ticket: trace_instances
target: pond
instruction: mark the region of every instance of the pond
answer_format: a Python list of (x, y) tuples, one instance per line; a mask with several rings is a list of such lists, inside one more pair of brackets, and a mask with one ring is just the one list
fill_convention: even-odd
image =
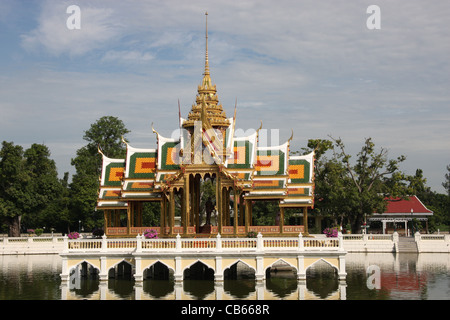
[(148, 279), (136, 284), (128, 273), (101, 283), (96, 276), (74, 276), (71, 282), (63, 286), (60, 279), (61, 259), (58, 255), (8, 255), (0, 256), (0, 300), (175, 300), (266, 300), (270, 299), (285, 300), (450, 300), (450, 254), (371, 253), (367, 254), (349, 253), (346, 257), (346, 265), (347, 277), (345, 281), (339, 281), (332, 268), (325, 264), (318, 264), (308, 270), (306, 281), (298, 281), (292, 271), (281, 269), (270, 273), (265, 281), (257, 282), (252, 277), (240, 276), (221, 282), (215, 282), (210, 279), (199, 280), (191, 279), (176, 283), (169, 275), (168, 280)]

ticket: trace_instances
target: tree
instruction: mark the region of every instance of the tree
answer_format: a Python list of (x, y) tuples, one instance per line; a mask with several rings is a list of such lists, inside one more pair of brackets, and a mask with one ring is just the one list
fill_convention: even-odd
[(399, 171), (399, 164), (407, 159), (402, 155), (394, 159), (387, 159), (387, 149), (382, 148), (378, 151), (375, 150), (375, 145), (370, 138), (366, 139), (364, 144), (357, 156), (356, 163), (352, 165), (350, 162), (351, 156), (346, 153), (345, 147), (341, 139), (333, 139), (340, 153), (336, 155), (343, 163), (351, 179), (352, 186), (348, 188), (357, 188), (352, 194), (352, 211), (350, 215), (352, 223), (352, 232), (359, 232), (361, 226), (367, 216), (375, 212), (384, 212), (386, 207), (385, 197), (404, 197), (407, 193), (406, 182), (408, 177)]
[(70, 187), (71, 192), (70, 219), (72, 226), (78, 229), (78, 221), (82, 221), (84, 226), (90, 229), (98, 227), (102, 224), (102, 217), (95, 215), (95, 208), (99, 186), (99, 177), (101, 173), (102, 157), (98, 151), (99, 147), (105, 155), (111, 158), (123, 158), (126, 154), (126, 149), (122, 139), (129, 131), (121, 120), (115, 117), (109, 116), (104, 116), (91, 125), (90, 129), (85, 132), (83, 138), (88, 144), (76, 151), (77, 156), (71, 160), (71, 164), (75, 166), (76, 172), (73, 177)]
[(448, 172), (445, 175), (445, 180), (442, 184), (442, 185), (446, 190), (449, 197), (450, 199), (450, 166), (449, 164), (446, 168)]
[[(306, 148), (302, 148), (304, 154), (307, 154), (314, 150), (315, 154), (314, 171), (315, 169), (315, 184), (314, 193), (315, 197), (314, 206), (314, 214), (331, 219), (334, 225), (338, 225), (342, 226), (344, 222), (348, 220), (354, 206), (354, 201), (355, 187), (353, 186), (345, 166), (337, 157), (334, 147), (333, 142), (329, 140), (319, 139), (310, 139)], [(332, 150), (332, 157), (328, 158), (325, 153)]]
[(26, 190), (29, 178), (25, 171), (25, 167), (23, 159), (23, 148), (20, 146), (15, 146), (13, 142), (9, 142), (3, 141), (1, 150), (0, 151), (0, 214), (8, 228), (8, 235), (11, 237), (15, 237), (20, 236), (21, 221), (24, 209), (26, 206)]
[(60, 193), (60, 184), (57, 176), (57, 172), (55, 162), (50, 159), (50, 151), (45, 145), (39, 144), (34, 144), (24, 152), (22, 146), (16, 146), (11, 142), (4, 141), (0, 153), (0, 214), (7, 223), (9, 236), (14, 237), (20, 236), (22, 220), (28, 225), (35, 227), (41, 212), (47, 208)]
[(447, 217), (446, 221), (447, 225), (450, 225), (450, 165), (449, 165), (446, 167), (448, 172), (445, 175), (445, 182), (442, 183), (443, 187), (447, 190), (448, 199), (447, 197)]

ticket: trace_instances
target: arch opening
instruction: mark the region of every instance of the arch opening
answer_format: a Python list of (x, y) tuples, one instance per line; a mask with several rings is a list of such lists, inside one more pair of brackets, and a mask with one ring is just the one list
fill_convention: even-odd
[(73, 289), (77, 295), (83, 298), (86, 298), (90, 296), (95, 292), (98, 291), (99, 285), (99, 270), (88, 262), (83, 261), (71, 269), (69, 273), (70, 276), (69, 287), (72, 291)]
[(224, 280), (236, 280), (251, 279), (255, 279), (255, 270), (242, 261), (237, 261), (237, 262), (233, 264), (229, 267), (224, 270)]
[(174, 278), (174, 271), (170, 268), (164, 264), (159, 261), (153, 264), (149, 267), (145, 269), (143, 273), (144, 277), (144, 279), (159, 280), (173, 280)]
[(269, 267), (266, 270), (266, 277), (267, 279), (272, 277), (287, 278), (296, 278), (297, 269), (288, 263), (282, 260), (278, 260), (278, 261), (274, 263)]
[(200, 261), (197, 261), (197, 262), (193, 264), (188, 268), (184, 270), (183, 275), (183, 279), (186, 280), (214, 280), (214, 270), (205, 264)]
[(298, 285), (296, 274), (298, 270), (286, 262), (280, 259), (274, 263), (266, 269), (266, 289), (274, 294), (277, 298), (284, 298), (289, 296), (293, 294), (297, 289)]
[(159, 299), (167, 296), (173, 292), (175, 283), (174, 280), (174, 271), (166, 265), (159, 261), (153, 264), (144, 270), (144, 275), (143, 290), (145, 292), (154, 298)]
[(256, 291), (255, 270), (242, 261), (238, 261), (229, 267), (224, 270), (224, 291), (236, 298), (241, 299), (248, 297), (252, 293)]
[(112, 279), (123, 279), (130, 280), (132, 279), (133, 271), (134, 266), (132, 265), (128, 262), (124, 260), (117, 264), (113, 267), (109, 269), (108, 273), (108, 277)]
[(306, 286), (309, 291), (313, 293), (320, 298), (324, 299), (330, 296), (339, 289), (339, 282), (337, 274), (337, 269), (325, 260), (321, 259), (316, 262), (306, 269)]

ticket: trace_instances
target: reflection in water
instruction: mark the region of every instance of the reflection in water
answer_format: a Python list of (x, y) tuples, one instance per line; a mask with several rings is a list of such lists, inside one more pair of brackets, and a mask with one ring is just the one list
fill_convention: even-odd
[(226, 294), (233, 297), (237, 299), (248, 299), (251, 295), (255, 293), (256, 289), (256, 281), (253, 279), (241, 279), (239, 280), (225, 280), (223, 285), (223, 289)]
[(315, 294), (318, 298), (322, 299), (326, 299), (332, 296), (338, 290), (339, 286), (339, 281), (335, 269), (333, 268), (327, 263), (322, 260), (315, 264), (310, 268), (308, 270), (306, 275), (307, 281), (307, 289)]
[[(61, 258), (56, 255), (42, 255), (0, 256), (0, 300), (17, 299), (44, 299), (48, 300), (73, 299), (111, 300), (116, 299), (158, 299), (179, 300), (216, 299), (220, 300), (231, 299), (292, 299), (296, 300), (311, 299), (443, 299), (448, 300), (450, 296), (450, 254), (394, 254), (384, 253), (358, 254), (346, 255), (346, 265), (347, 277), (345, 282), (339, 282), (333, 269), (318, 263), (307, 270), (307, 281), (298, 281), (291, 271), (279, 271), (269, 273), (266, 281), (258, 282), (251, 278), (251, 271), (244, 277), (236, 275), (231, 267), (223, 282), (216, 282), (206, 279), (190, 279), (176, 284), (171, 273), (165, 273), (157, 267), (147, 272), (147, 276), (142, 283), (135, 283), (127, 269), (123, 268), (124, 272), (104, 282), (99, 281), (96, 273), (89, 270), (79, 270), (78, 275), (74, 272), (70, 283), (61, 283), (60, 277), (61, 267)], [(195, 269), (190, 275), (195, 275)]]

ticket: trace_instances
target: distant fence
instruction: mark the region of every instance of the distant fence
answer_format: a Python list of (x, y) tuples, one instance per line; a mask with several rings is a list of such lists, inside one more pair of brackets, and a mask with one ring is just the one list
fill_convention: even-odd
[(396, 248), (396, 243), (398, 243), (398, 233), (392, 234), (343, 234), (343, 246), (347, 252), (395, 252)]
[(64, 236), (44, 236), (36, 237), (32, 237), (4, 237), (0, 238), (0, 254), (57, 254), (62, 252), (64, 244)]
[(255, 238), (223, 238), (219, 235), (214, 238), (201, 239), (191, 238), (182, 238), (179, 236), (169, 239), (146, 239), (142, 236), (121, 239), (115, 238), (108, 238), (105, 236), (101, 239), (80, 239), (72, 240), (64, 238), (63, 252), (139, 252), (153, 251), (176, 252), (183, 252), (194, 251), (198, 252), (215, 251), (256, 251), (254, 252), (266, 251), (344, 251), (341, 237), (337, 238), (315, 239), (304, 237), (300, 234), (296, 237), (263, 237), (261, 233)]
[[(132, 251), (137, 249), (145, 251), (150, 250), (170, 251), (177, 250), (205, 250), (218, 248), (222, 250), (256, 250), (256, 248), (265, 248), (265, 250), (286, 250), (300, 248), (304, 250), (337, 250), (341, 248), (348, 252), (395, 252), (398, 245), (398, 234), (343, 234), (338, 238), (327, 238), (322, 235), (313, 235), (309, 237), (262, 237), (258, 243), (258, 238), (217, 238), (197, 239), (193, 238), (148, 239), (141, 237), (121, 239), (113, 238), (96, 239), (86, 238), (71, 240), (66, 237), (59, 236), (5, 237), (0, 237), (0, 255), (13, 254), (60, 254), (63, 250), (86, 251), (112, 250), (119, 251), (125, 249)], [(437, 235), (423, 234), (416, 233), (414, 238), (419, 252), (450, 253), (450, 235), (446, 234)]]
[(414, 237), (418, 248), (418, 252), (439, 253), (450, 253), (450, 234), (437, 234), (439, 235), (431, 234), (433, 235), (427, 234), (421, 234), (417, 232)]

